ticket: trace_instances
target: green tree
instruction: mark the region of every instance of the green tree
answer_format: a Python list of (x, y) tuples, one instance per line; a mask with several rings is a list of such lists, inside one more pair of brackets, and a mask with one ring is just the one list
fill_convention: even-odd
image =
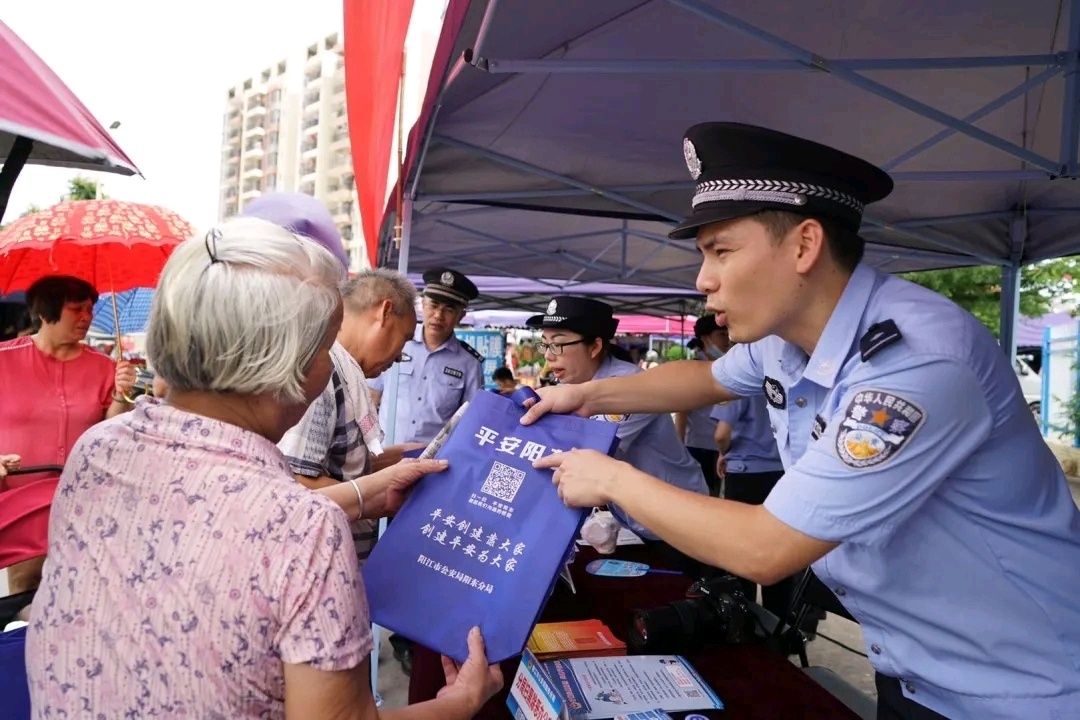
[[(1002, 286), (1002, 268), (995, 266), (978, 266), (974, 267), (906, 273), (904, 277), (949, 298), (970, 312), (997, 335), (999, 330)], [(1056, 299), (1080, 291), (1080, 258), (1062, 258), (1022, 267), (1020, 289), (1020, 315), (1037, 318), (1050, 311), (1052, 302)]]
[(99, 184), (97, 181), (79, 175), (69, 181), (68, 186), (68, 191), (60, 199), (61, 202), (82, 200), (103, 199), (107, 197), (104, 193), (100, 193)]

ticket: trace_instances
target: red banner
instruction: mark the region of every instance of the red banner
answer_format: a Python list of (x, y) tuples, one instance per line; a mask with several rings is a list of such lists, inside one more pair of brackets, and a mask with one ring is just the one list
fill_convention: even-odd
[(379, 235), (385, 207), (389, 165), (397, 114), (404, 45), (414, 0), (344, 0), (345, 73), (349, 130), (358, 202), (369, 262), (375, 266)]

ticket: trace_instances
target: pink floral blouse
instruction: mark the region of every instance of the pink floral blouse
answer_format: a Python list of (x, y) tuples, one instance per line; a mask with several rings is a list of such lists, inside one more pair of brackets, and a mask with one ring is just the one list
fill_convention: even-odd
[(283, 663), (308, 664), (324, 671), (357, 667), (374, 647), (368, 610), (345, 515), (335, 504), (296, 483), (281, 452), (270, 441), (237, 427), (184, 412), (144, 398), (134, 411), (88, 429), (72, 450), (52, 507), (48, 558), (27, 637), (27, 664), (34, 718), (78, 717), (99, 718), (187, 717), (192, 718), (284, 718)]

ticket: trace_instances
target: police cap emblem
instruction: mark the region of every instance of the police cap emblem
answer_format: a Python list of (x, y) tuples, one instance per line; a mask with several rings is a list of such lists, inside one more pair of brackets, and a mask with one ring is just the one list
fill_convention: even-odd
[(549, 303), (546, 310), (546, 314), (550, 316), (554, 315), (557, 310), (557, 301), (553, 298)]
[(925, 412), (920, 406), (905, 398), (886, 391), (872, 389), (857, 392), (847, 407), (845, 416), (838, 429), (836, 440), (836, 450), (839, 457), (846, 465), (858, 469), (876, 466), (895, 456), (925, 421)]
[(454, 276), (450, 271), (446, 271), (441, 274), (440, 280), (442, 285), (453, 286), (454, 284)]
[(696, 149), (690, 138), (684, 138), (683, 146), (684, 156), (688, 169), (693, 179), (697, 180), (701, 173), (701, 163), (697, 155)]

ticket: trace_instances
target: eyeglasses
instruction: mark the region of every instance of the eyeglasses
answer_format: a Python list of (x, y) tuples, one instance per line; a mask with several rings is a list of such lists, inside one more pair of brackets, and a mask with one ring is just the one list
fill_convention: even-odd
[(563, 355), (563, 349), (566, 347), (585, 343), (585, 339), (578, 339), (580, 340), (560, 343), (546, 343), (542, 342), (537, 344), (537, 349), (541, 354), (545, 355), (550, 351), (553, 356), (557, 357)]

